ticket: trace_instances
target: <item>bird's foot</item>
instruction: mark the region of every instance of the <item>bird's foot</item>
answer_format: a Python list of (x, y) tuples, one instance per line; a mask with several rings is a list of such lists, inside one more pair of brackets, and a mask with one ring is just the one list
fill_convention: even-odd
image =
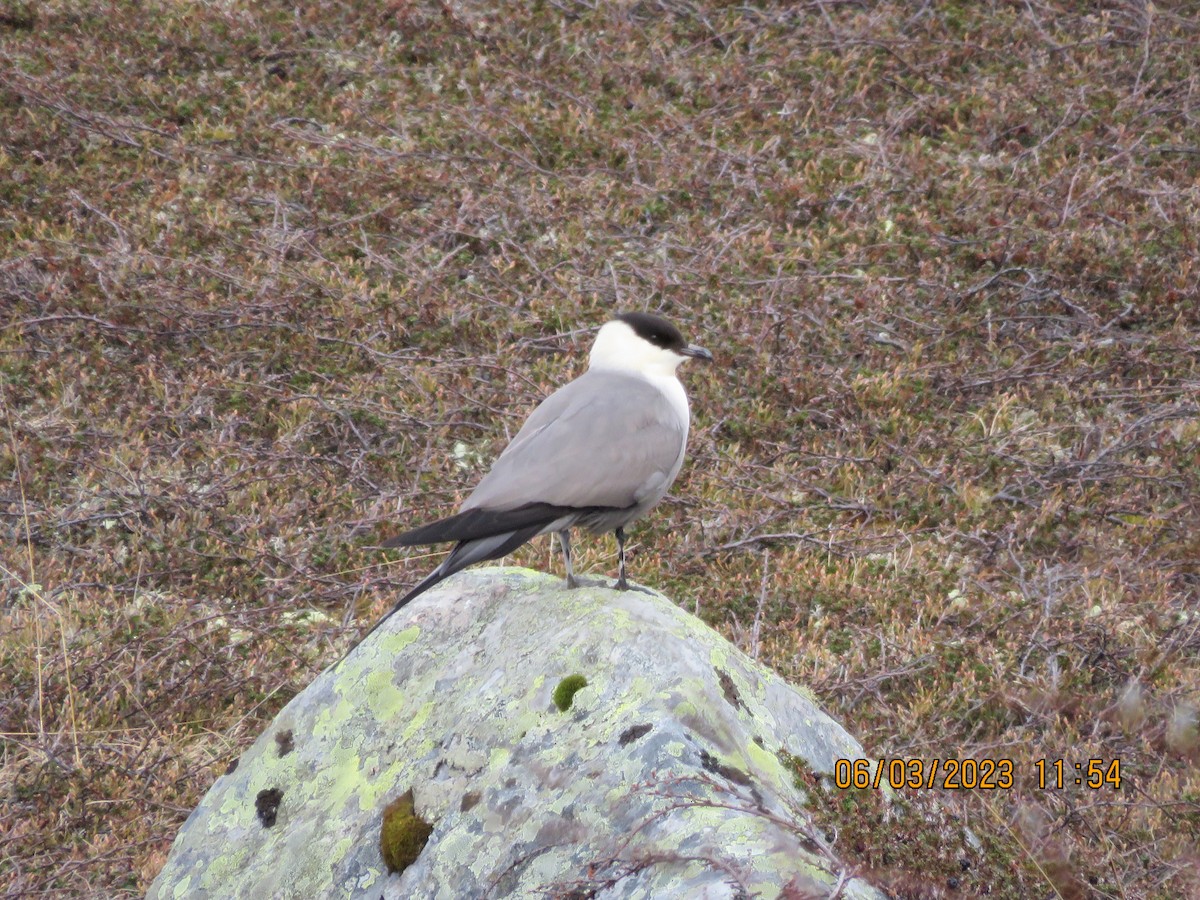
[(633, 590), (652, 595), (657, 592), (637, 584), (633, 584), (624, 579), (618, 579), (615, 583), (611, 585), (611, 589), (621, 591)]
[(591, 578), (572, 575), (566, 579), (566, 585), (568, 589), (573, 589), (581, 587), (588, 587), (607, 586), (603, 579)]

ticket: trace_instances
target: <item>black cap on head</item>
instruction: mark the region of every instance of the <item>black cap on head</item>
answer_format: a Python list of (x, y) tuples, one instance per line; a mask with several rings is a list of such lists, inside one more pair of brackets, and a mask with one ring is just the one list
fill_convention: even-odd
[(651, 314), (638, 312), (619, 313), (615, 318), (629, 325), (639, 337), (658, 347), (683, 352), (688, 346), (682, 334), (674, 325), (659, 317)]

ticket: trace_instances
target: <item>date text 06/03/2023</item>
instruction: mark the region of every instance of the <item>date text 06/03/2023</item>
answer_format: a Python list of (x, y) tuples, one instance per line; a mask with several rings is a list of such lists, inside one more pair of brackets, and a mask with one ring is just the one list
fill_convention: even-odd
[[(882, 759), (875, 763), (867, 759), (837, 759), (834, 766), (834, 783), (837, 788), (878, 788), (885, 785), (891, 788), (966, 790), (1007, 790), (1013, 787), (1017, 764), (1011, 759), (934, 759), (929, 760), (911, 759)], [(1039, 789), (1062, 788), (1072, 785), (1094, 789), (1108, 788), (1119, 791), (1121, 785), (1120, 758), (1110, 760), (1092, 759), (1073, 763), (1062, 759), (1037, 760), (1032, 766)]]

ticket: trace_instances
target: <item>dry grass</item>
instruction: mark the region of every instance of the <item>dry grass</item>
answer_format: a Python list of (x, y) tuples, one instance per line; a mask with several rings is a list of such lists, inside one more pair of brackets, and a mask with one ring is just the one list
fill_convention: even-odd
[[(816, 693), (876, 756), (1012, 758), (1018, 777), (1011, 791), (910, 793), (903, 802), (949, 816), (922, 836), (929, 856), (886, 853), (892, 825), (859, 830), (851, 802), (837, 844), (901, 896), (1185, 897), (1200, 890), (1197, 710), (1200, 706), (1200, 284), (1200, 30), (1194, 5), (1071, 2), (722, 4), (671, 0), (631, 3), (160, 3), (0, 0), (0, 578), (0, 884), (8, 895), (134, 895), (146, 889), (187, 811), (268, 720), (431, 564), (413, 557), (387, 568), (366, 546), (404, 524), (447, 511), (540, 395), (572, 374), (591, 332), (614, 307), (661, 309), (719, 354), (720, 366), (689, 371), (696, 418), (690, 463), (668, 503), (634, 535), (632, 570)], [(1122, 760), (1122, 790), (1037, 787), (1034, 760)], [(946, 820), (970, 824), (991, 858), (954, 876), (932, 865)], [(585, 570), (612, 568), (611, 545), (581, 546)], [(541, 543), (519, 557), (540, 567), (557, 565)]]

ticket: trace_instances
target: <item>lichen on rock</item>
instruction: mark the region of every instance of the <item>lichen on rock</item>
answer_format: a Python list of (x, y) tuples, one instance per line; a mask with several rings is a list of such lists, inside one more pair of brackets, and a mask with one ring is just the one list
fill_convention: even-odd
[[(515, 569), (477, 569), (456, 575), (418, 599), (292, 700), (231, 771), (219, 777), (182, 829), (148, 897), (196, 900), (285, 896), (338, 896), (414, 900), (454, 897), (512, 898), (599, 894), (609, 897), (829, 896), (861, 900), (881, 896), (850, 869), (813, 823), (804, 785), (782, 760), (799, 760), (819, 778), (833, 771), (835, 760), (862, 758), (862, 748), (805, 693), (767, 670), (661, 595), (595, 586), (566, 591), (559, 578)], [(586, 683), (586, 715), (561, 715), (560, 708), (577, 710)]]

